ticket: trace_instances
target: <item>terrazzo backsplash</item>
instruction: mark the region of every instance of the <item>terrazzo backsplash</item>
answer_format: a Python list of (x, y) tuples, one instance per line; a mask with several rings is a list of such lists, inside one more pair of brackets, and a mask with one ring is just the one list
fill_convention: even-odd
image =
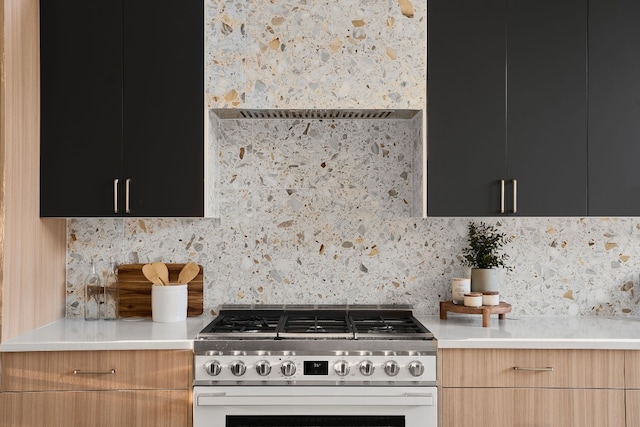
[[(252, 216), (218, 219), (113, 219), (69, 220), (67, 306), (68, 316), (82, 316), (82, 278), (88, 272), (90, 259), (95, 258), (104, 269), (111, 255), (121, 264), (154, 261), (179, 262), (196, 261), (205, 267), (205, 313), (215, 312), (217, 305), (226, 303), (259, 304), (306, 303), (310, 304), (411, 303), (419, 314), (438, 314), (438, 301), (451, 298), (450, 279), (468, 273), (461, 263), (460, 253), (465, 244), (468, 218), (384, 219), (373, 213), (339, 207), (327, 211), (332, 197), (315, 204), (282, 190), (270, 192), (272, 199), (255, 208)], [(620, 218), (483, 218), (487, 223), (494, 224), (514, 238), (507, 251), (513, 272), (502, 271), (502, 298), (513, 305), (512, 315), (640, 315), (638, 274), (640, 270), (640, 218)]]
[[(214, 314), (220, 304), (368, 304), (409, 303), (420, 314), (438, 314), (439, 301), (451, 298), (450, 279), (468, 274), (460, 254), (466, 242), (468, 218), (422, 218), (422, 163), (426, 102), (426, 0), (272, 0), (268, 1), (206, 0), (206, 37), (205, 108), (282, 109), (410, 109), (420, 111), (412, 120), (269, 119), (222, 120), (209, 113), (208, 159), (215, 182), (209, 183), (217, 217), (200, 219), (69, 219), (67, 257), (67, 316), (76, 317), (83, 315), (83, 282), (92, 259), (105, 271), (111, 256), (120, 264), (158, 261), (182, 263), (192, 260), (204, 266), (204, 312)], [(506, 251), (514, 271), (501, 271), (502, 298), (513, 305), (512, 315), (639, 315), (640, 218), (473, 218), (494, 225), (514, 238)]]

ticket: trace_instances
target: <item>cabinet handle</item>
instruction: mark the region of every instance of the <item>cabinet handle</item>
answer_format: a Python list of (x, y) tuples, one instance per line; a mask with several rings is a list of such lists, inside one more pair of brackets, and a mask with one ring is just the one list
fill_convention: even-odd
[(94, 371), (86, 370), (77, 370), (77, 369), (73, 371), (74, 376), (75, 375), (101, 375), (116, 374), (116, 369), (104, 370), (98, 370)]
[(512, 180), (513, 186), (513, 209), (512, 213), (515, 214), (517, 213), (517, 180), (515, 179)]
[(515, 366), (513, 369), (517, 371), (554, 371), (554, 368), (552, 367), (521, 367)]
[(500, 180), (501, 196), (500, 209), (499, 213), (502, 214), (506, 213), (505, 212), (505, 206), (504, 202), (505, 192), (505, 180), (503, 179)]
[(125, 213), (129, 214), (130, 212), (130, 185), (131, 179), (126, 179), (125, 184)]
[(119, 213), (118, 202), (118, 193), (119, 179), (114, 179), (114, 213)]

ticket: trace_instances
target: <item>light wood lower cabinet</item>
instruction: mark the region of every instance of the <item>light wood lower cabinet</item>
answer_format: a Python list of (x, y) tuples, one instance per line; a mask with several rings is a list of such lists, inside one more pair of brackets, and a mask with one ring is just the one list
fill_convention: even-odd
[(187, 426), (191, 424), (189, 407), (190, 391), (184, 390), (142, 390), (128, 391), (75, 391), (53, 392), (14, 392), (0, 393), (0, 426), (7, 427), (84, 427), (88, 426), (97, 427), (166, 427)]
[(123, 350), (119, 351), (78, 351), (56, 352), (10, 352), (1, 354), (2, 368), (2, 378), (1, 387), (3, 391), (35, 391), (137, 389), (188, 389), (192, 383), (192, 374), (193, 355), (190, 350)]
[(442, 354), (441, 363), (443, 367), (441, 381), (444, 386), (451, 387), (541, 387), (564, 388), (625, 388), (625, 351), (595, 350), (552, 350), (530, 349), (441, 349)]
[(640, 351), (625, 351), (625, 375), (626, 393), (625, 397), (626, 401), (626, 419), (628, 427), (635, 426), (640, 426)]
[(161, 427), (187, 427), (191, 425), (191, 391), (193, 375), (193, 353), (189, 350), (143, 350), (139, 351), (87, 351), (0, 353), (0, 390), (0, 427), (33, 427), (37, 426), (58, 427), (76, 426)]
[(636, 426), (640, 426), (640, 390), (626, 390), (625, 394), (626, 408), (626, 425), (629, 427)]
[(498, 426), (521, 427), (600, 427), (604, 426), (611, 427), (625, 427), (625, 390), (589, 389), (498, 388), (442, 388), (441, 398), (443, 415), (441, 427), (493, 427)]
[[(562, 427), (594, 426), (625, 427), (625, 404), (628, 408), (630, 396), (625, 394), (625, 351), (590, 350), (440, 349), (439, 353), (441, 418), (441, 427), (482, 427), (486, 426), (539, 427), (557, 426)], [(629, 424), (627, 415), (627, 426), (640, 426), (640, 423)], [(640, 403), (637, 410), (640, 416)]]

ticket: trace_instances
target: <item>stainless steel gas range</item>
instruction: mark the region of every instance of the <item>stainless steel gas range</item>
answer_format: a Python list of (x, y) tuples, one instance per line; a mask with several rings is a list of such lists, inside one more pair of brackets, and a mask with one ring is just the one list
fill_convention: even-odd
[(437, 427), (436, 343), (431, 332), (414, 317), (410, 306), (288, 306), (223, 306), (218, 316), (199, 333), (195, 342), (194, 427), (331, 426), (385, 427)]

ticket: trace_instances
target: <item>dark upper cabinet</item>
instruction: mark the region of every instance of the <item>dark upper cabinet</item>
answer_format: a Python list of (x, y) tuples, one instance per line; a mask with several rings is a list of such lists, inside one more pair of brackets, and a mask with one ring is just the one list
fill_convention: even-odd
[(202, 3), (161, 0), (90, 1), (69, 0), (64, 2), (41, 1), (41, 217), (107, 217), (124, 215), (147, 217), (196, 217), (204, 215), (204, 7)]
[(428, 3), (427, 44), (428, 71), (427, 80), (427, 211), (429, 216), (480, 216), (498, 213), (500, 198), (499, 179), (506, 179), (505, 74), (505, 0), (490, 0), (481, 2), (472, 0), (432, 0)]
[(64, 2), (42, 1), (40, 6), (41, 24), (41, 157), (40, 216), (97, 216), (114, 214), (113, 180), (122, 175), (122, 8), (122, 2), (69, 0)]
[(507, 211), (512, 212), (516, 203), (517, 214), (524, 216), (585, 216), (587, 212), (587, 0), (537, 0), (533, 1), (509, 1), (507, 8), (507, 86), (506, 93), (507, 115), (507, 178), (517, 182), (517, 196), (512, 185)]
[(498, 215), (555, 216), (585, 215), (587, 207), (586, 90), (586, 47), (587, 5), (585, 0), (512, 2), (493, 0), (483, 2), (438, 0), (429, 2), (428, 43), (428, 80), (427, 89), (428, 111), (428, 169), (428, 216), (493, 216)]
[(589, 20), (589, 206), (590, 216), (640, 216), (640, 169), (637, 162), (640, 156), (640, 3), (636, 0), (591, 0)]

